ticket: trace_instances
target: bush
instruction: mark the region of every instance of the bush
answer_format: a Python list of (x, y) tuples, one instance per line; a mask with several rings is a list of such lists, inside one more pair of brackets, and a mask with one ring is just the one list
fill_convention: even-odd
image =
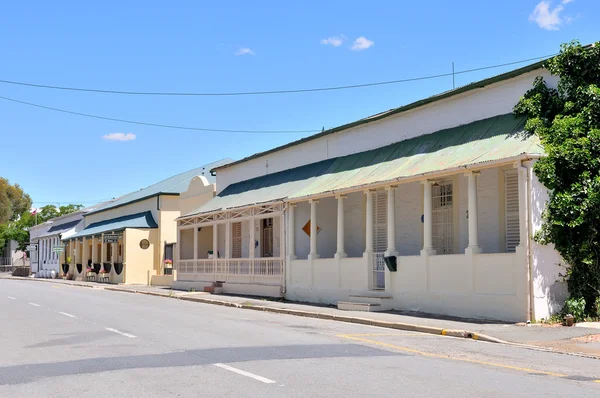
[(586, 302), (584, 298), (575, 299), (571, 298), (566, 301), (565, 306), (565, 312), (574, 316), (576, 322), (583, 321), (585, 320), (585, 308)]

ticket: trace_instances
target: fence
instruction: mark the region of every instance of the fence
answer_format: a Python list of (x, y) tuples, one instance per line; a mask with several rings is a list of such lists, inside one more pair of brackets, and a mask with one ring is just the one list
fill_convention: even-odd
[[(221, 280), (225, 281), (230, 280), (234, 277), (246, 277), (246, 282), (255, 282), (257, 278), (266, 281), (273, 278), (273, 282), (282, 282), (284, 264), (284, 260), (280, 258), (268, 258), (250, 259), (247, 258), (243, 259), (211, 259), (189, 260), (180, 260), (173, 266), (177, 271), (177, 280)], [(243, 278), (239, 282), (244, 282)]]

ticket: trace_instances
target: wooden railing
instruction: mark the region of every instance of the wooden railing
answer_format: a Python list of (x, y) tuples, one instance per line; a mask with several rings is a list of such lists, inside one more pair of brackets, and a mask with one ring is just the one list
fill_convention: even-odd
[(272, 277), (278, 279), (283, 277), (284, 266), (285, 262), (283, 258), (257, 258), (253, 259), (247, 258), (239, 259), (209, 259), (187, 260), (179, 260), (175, 262), (174, 269), (177, 270), (178, 280), (195, 279), (205, 277), (218, 276), (224, 279), (229, 276)]

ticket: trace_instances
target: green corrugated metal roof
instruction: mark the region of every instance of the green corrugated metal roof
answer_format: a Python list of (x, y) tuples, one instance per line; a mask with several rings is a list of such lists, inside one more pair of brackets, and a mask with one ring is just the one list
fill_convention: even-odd
[(159, 228), (150, 211), (129, 215), (107, 220), (105, 220), (91, 224), (81, 231), (74, 235), (67, 237), (70, 239), (94, 235), (100, 234), (105, 232), (120, 231), (129, 228)]
[(210, 170), (221, 165), (231, 162), (231, 159), (225, 159), (182, 173), (159, 182), (148, 187), (123, 196), (113, 201), (108, 202), (98, 207), (87, 213), (87, 215), (126, 205), (138, 201), (162, 194), (170, 195), (177, 195), (187, 190), (190, 182), (196, 175), (202, 175), (208, 179), (209, 183), (214, 183), (214, 177), (211, 175)]
[(296, 199), (356, 187), (447, 170), (492, 161), (513, 158), (522, 154), (543, 155), (543, 150), (536, 136), (524, 138), (523, 131), (525, 119), (507, 114), (413, 138), (380, 148), (346, 156), (335, 158), (232, 184), (212, 200), (188, 215), (203, 213), (287, 199)]

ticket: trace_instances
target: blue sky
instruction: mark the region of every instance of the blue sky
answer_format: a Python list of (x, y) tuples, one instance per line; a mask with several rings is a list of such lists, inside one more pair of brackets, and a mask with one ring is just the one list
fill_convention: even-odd
[[(395, 1), (222, 1), (218, 2), (174, 1), (169, 3), (154, 1), (106, 1), (101, 2), (59, 1), (5, 2), (0, 13), (0, 79), (45, 84), (136, 91), (220, 92), (291, 89), (366, 83), (448, 73), (454, 61), (457, 71), (536, 57), (557, 52), (560, 44), (575, 39), (588, 43), (599, 40), (596, 20), (600, 17), (600, 3), (596, 0), (508, 0), (496, 2), (474, 0), (405, 2)], [(237, 159), (302, 137), (308, 134), (257, 134), (197, 132), (131, 125), (58, 113), (0, 100), (0, 175), (21, 186), (32, 196), (36, 207), (52, 202), (89, 204), (133, 191), (178, 173), (227, 157)], [(0, 84), (0, 96), (78, 112), (157, 123), (221, 129), (266, 130), (318, 130), (333, 127), (452, 88), (451, 77), (409, 83), (341, 91), (284, 95), (228, 97), (151, 97), (69, 92)], [(514, 68), (508, 67), (456, 76), (457, 86)]]

